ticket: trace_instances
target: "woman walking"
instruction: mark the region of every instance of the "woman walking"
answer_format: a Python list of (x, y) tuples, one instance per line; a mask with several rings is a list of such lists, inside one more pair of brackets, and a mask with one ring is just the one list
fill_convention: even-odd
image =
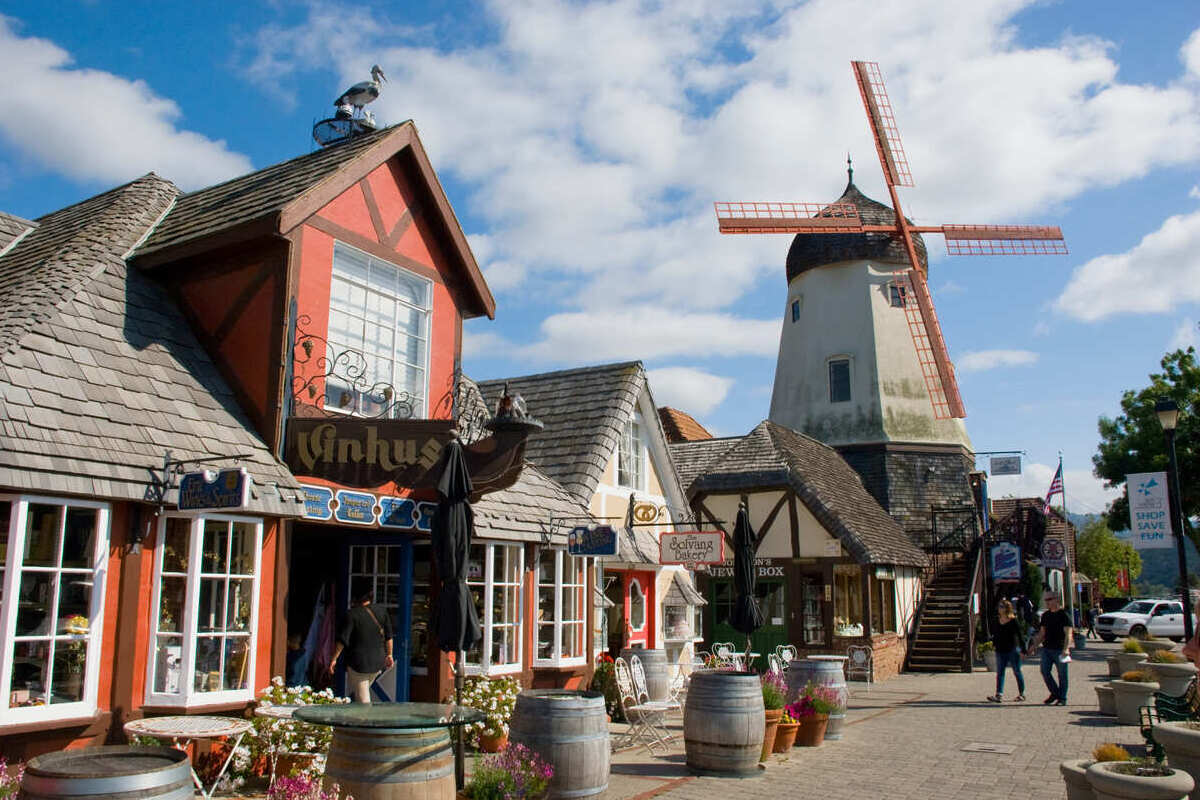
[(1011, 666), (1016, 679), (1019, 693), (1015, 699), (1016, 703), (1024, 701), (1024, 681), (1021, 669), (1021, 634), (1013, 604), (1007, 598), (999, 602), (999, 624), (994, 633), (992, 639), (996, 656), (996, 693), (986, 699), (999, 704), (1002, 700), (1006, 669)]

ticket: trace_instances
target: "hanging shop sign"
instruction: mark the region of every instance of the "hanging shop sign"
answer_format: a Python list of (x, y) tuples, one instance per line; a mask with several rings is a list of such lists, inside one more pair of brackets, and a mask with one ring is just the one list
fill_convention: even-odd
[(617, 532), (612, 526), (604, 525), (595, 526), (579, 526), (572, 529), (568, 535), (568, 553), (575, 556), (610, 557), (618, 555), (619, 549), (619, 538)]
[(219, 471), (205, 470), (184, 474), (180, 480), (178, 510), (228, 510), (245, 508), (249, 500), (250, 477), (244, 468), (234, 468)]
[[(293, 416), (287, 420), (284, 459), (294, 475), (318, 478), (349, 487), (370, 489), (393, 483), (406, 489), (434, 490), (442, 470), (442, 453), (451, 440), (455, 423), (451, 420), (376, 419)], [(519, 478), (529, 427), (499, 430), (485, 438), (463, 446), (463, 455), (473, 486), (472, 499), (511, 485)]]
[(319, 521), (333, 521), (355, 525), (366, 525), (395, 530), (429, 532), (433, 515), (436, 509), (435, 503), (390, 496), (380, 496), (367, 492), (332, 489), (324, 486), (300, 484), (305, 502), (304, 519)]
[(724, 555), (724, 534), (720, 531), (677, 531), (662, 533), (659, 538), (660, 548), (659, 564), (670, 565), (722, 564), (725, 560)]
[(1020, 582), (1022, 574), (1021, 547), (1011, 543), (1003, 542), (991, 547), (989, 553), (991, 573), (994, 582)]
[(1012, 456), (991, 456), (989, 471), (992, 476), (1021, 475), (1021, 460), (1019, 455)]
[(632, 514), (635, 523), (654, 523), (660, 516), (663, 509), (652, 503), (643, 502), (634, 504)]
[(1067, 552), (1065, 543), (1060, 538), (1046, 538), (1043, 542), (1041, 548), (1041, 556), (1042, 564), (1045, 568), (1052, 569), (1065, 569), (1067, 566)]
[[(780, 578), (785, 577), (784, 565), (772, 563), (773, 559), (767, 558), (755, 558), (754, 562), (757, 578)], [(727, 562), (728, 566), (714, 566), (709, 568), (709, 574), (715, 578), (728, 578), (733, 577), (734, 566)]]
[(1128, 474), (1126, 482), (1131, 521), (1131, 544), (1137, 550), (1168, 548), (1174, 547), (1173, 534), (1168, 502), (1166, 472)]

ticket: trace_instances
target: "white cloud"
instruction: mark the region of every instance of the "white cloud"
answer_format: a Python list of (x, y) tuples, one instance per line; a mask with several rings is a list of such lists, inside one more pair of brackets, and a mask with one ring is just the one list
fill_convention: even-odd
[(1002, 367), (1023, 366), (1034, 364), (1038, 359), (1038, 353), (1026, 350), (1016, 350), (996, 349), (994, 350), (973, 351), (965, 352), (955, 360), (955, 369), (960, 372), (973, 372), (984, 371)]
[(734, 383), (732, 378), (712, 374), (701, 369), (689, 367), (665, 367), (646, 371), (655, 402), (660, 406), (670, 406), (684, 411), (694, 416), (709, 414), (723, 402)]
[(100, 70), (73, 67), (70, 54), (49, 40), (18, 35), (13, 19), (0, 15), (0, 102), (7, 112), (0, 116), (0, 134), (23, 156), (72, 179), (110, 183), (127, 181), (153, 170), (185, 189), (207, 185), (251, 170), (250, 159), (229, 149), (224, 140), (213, 140), (177, 126), (183, 114), (176, 103), (155, 93), (143, 80), (131, 80)]
[(1200, 199), (1200, 185), (1194, 185), (1189, 191), (1189, 197), (1195, 199)]
[(1200, 211), (1168, 218), (1159, 229), (1148, 234), (1133, 248), (1123, 253), (1104, 255), (1092, 259), (1076, 270), (1054, 305), (1057, 310), (1084, 321), (1095, 321), (1115, 314), (1132, 312), (1153, 313), (1169, 312), (1183, 304), (1200, 300)]
[[(1090, 470), (1079, 470), (1065, 469), (1064, 474), (1064, 486), (1066, 493), (1067, 510), (1072, 513), (1102, 513), (1113, 499), (1121, 494), (1121, 489), (1104, 489), (1103, 481), (1095, 477)], [(988, 495), (994, 499), (1008, 497), (1032, 497), (1043, 498), (1057, 469), (1057, 464), (1048, 465), (1023, 461), (1023, 473), (1018, 476), (988, 476)], [(1050, 501), (1055, 505), (1061, 505), (1063, 497), (1057, 496)], [(986, 463), (981, 461), (981, 466), (986, 470)]]
[(1195, 347), (1197, 344), (1197, 325), (1196, 321), (1189, 319), (1182, 319), (1176, 328), (1168, 345), (1168, 350), (1185, 349), (1188, 347)]
[(952, 280), (948, 280), (933, 293), (937, 296), (951, 296), (966, 293), (967, 289), (963, 285)]
[(1051, 331), (1051, 326), (1044, 320), (1040, 320), (1033, 325), (1032, 334), (1035, 337), (1041, 337), (1049, 335)]

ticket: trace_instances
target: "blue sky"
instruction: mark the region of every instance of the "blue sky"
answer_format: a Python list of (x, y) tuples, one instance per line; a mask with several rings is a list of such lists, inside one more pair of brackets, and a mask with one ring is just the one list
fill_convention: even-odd
[(1026, 450), (1022, 479), (993, 479), (992, 494), (1043, 492), (1061, 450), (1072, 511), (1100, 511), (1107, 496), (1090, 473), (1098, 415), (1116, 413), (1121, 390), (1140, 387), (1168, 348), (1196, 341), (1200, 277), (1200, 15), (1194, 2), (1159, 2), (1136, 14), (1119, 2), (813, 0), (809, 3), (681, 1), (591, 3), (499, 0), (480, 4), (5, 3), (0, 24), (0, 209), (32, 218), (153, 169), (189, 190), (311, 150), (311, 123), (329, 114), (333, 98), (379, 63), (391, 79), (373, 109), (383, 123), (413, 119), (498, 299), (497, 319), (467, 324), (467, 371), (480, 379), (631, 358), (645, 360), (657, 400), (689, 411), (720, 435), (744, 433), (767, 415), (783, 306), (787, 237), (720, 237), (712, 213), (712, 200), (831, 201), (844, 189), (846, 151), (855, 155), (856, 184), (875, 199), (887, 198), (849, 65), (852, 58), (879, 61), (917, 185), (900, 191), (907, 213), (921, 223), (1043, 223), (1063, 226), (1071, 256), (946, 258), (940, 237), (930, 237), (932, 289), (969, 412), (967, 426), (977, 450)]

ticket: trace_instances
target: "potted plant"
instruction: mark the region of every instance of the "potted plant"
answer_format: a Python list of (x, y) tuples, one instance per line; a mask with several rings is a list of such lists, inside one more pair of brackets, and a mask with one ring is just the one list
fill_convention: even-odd
[(797, 719), (792, 718), (785, 708), (780, 719), (776, 732), (773, 753), (786, 753), (794, 746), (796, 737), (801, 724)]
[(1095, 796), (1104, 800), (1178, 800), (1191, 792), (1195, 785), (1191, 776), (1182, 770), (1174, 769), (1148, 758), (1117, 761), (1098, 761), (1087, 768), (1087, 778)]
[(772, 672), (767, 672), (761, 678), (762, 697), (765, 713), (765, 722), (764, 737), (760, 761), (765, 761), (768, 755), (773, 751), (777, 729), (784, 710), (786, 687), (782, 675)]
[(1138, 668), (1138, 665), (1145, 660), (1146, 656), (1145, 652), (1141, 644), (1138, 640), (1130, 638), (1125, 640), (1121, 652), (1116, 654), (1122, 673)]
[(1066, 786), (1067, 800), (1096, 800), (1087, 776), (1087, 768), (1100, 761), (1125, 761), (1131, 758), (1130, 754), (1123, 748), (1115, 744), (1101, 744), (1094, 749), (1091, 758), (1066, 760), (1060, 763), (1060, 772)]
[(24, 764), (20, 762), (10, 766), (4, 757), (0, 757), (0, 799), (4, 799), (16, 797), (20, 789), (21, 780), (24, 770)]
[(839, 707), (839, 698), (832, 688), (809, 681), (799, 692), (796, 701), (784, 708), (790, 717), (801, 724), (796, 735), (795, 746), (819, 746), (823, 741), (829, 714)]
[(461, 704), (481, 711), (487, 716), (484, 721), (468, 726), (468, 733), (472, 735), (476, 746), (484, 752), (494, 753), (504, 749), (507, 744), (509, 725), (521, 687), (518, 680), (508, 677), (487, 678), (480, 676), (469, 676), (464, 682)]
[(1152, 654), (1157, 651), (1165, 650), (1167, 651), (1172, 650), (1175, 646), (1173, 642), (1148, 634), (1139, 641), (1143, 649), (1148, 654)]
[(619, 690), (615, 678), (614, 659), (606, 653), (601, 653), (597, 658), (597, 664), (589, 687), (591, 691), (603, 693), (605, 700), (606, 712), (610, 721), (624, 721), (620, 700)]
[(1111, 684), (1103, 684), (1094, 687), (1097, 695), (1099, 713), (1115, 717), (1117, 713), (1116, 709), (1114, 692)]
[(477, 757), (472, 777), (459, 796), (472, 800), (537, 800), (545, 796), (554, 772), (553, 767), (536, 753), (518, 742), (500, 753)]
[(976, 644), (976, 651), (977, 655), (984, 663), (988, 671), (995, 672), (997, 667), (997, 663), (996, 654), (994, 650), (994, 644), (990, 641), (983, 641)]
[(303, 775), (278, 778), (269, 788), (266, 795), (267, 800), (352, 800), (348, 794), (343, 796), (339, 786), (335, 783), (326, 788), (319, 776)]
[(1185, 721), (1164, 721), (1156, 722), (1153, 727), (1153, 738), (1162, 746), (1169, 764), (1174, 768), (1182, 770), (1190, 775), (1194, 781), (1200, 781), (1200, 722), (1187, 720)]
[(1122, 674), (1120, 679), (1111, 681), (1115, 699), (1118, 721), (1125, 725), (1139, 725), (1139, 708), (1152, 702), (1153, 693), (1159, 690), (1159, 684), (1153, 680), (1153, 676), (1149, 672), (1141, 670), (1131, 670)]
[[(273, 760), (275, 776), (292, 776), (313, 771), (319, 772), (332, 739), (332, 729), (326, 726), (312, 725), (292, 720), (284, 720), (256, 714), (252, 720), (254, 735), (247, 738), (251, 763), (263, 763), (269, 768)], [(278, 706), (297, 706), (349, 703), (349, 698), (335, 696), (332, 689), (315, 690), (308, 686), (285, 687), (283, 677), (275, 676), (259, 694), (257, 704), (259, 708)]]
[(1145, 668), (1149, 670), (1160, 685), (1163, 693), (1176, 696), (1182, 695), (1186, 692), (1188, 685), (1197, 674), (1197, 667), (1182, 656), (1169, 650), (1159, 649), (1149, 654)]

